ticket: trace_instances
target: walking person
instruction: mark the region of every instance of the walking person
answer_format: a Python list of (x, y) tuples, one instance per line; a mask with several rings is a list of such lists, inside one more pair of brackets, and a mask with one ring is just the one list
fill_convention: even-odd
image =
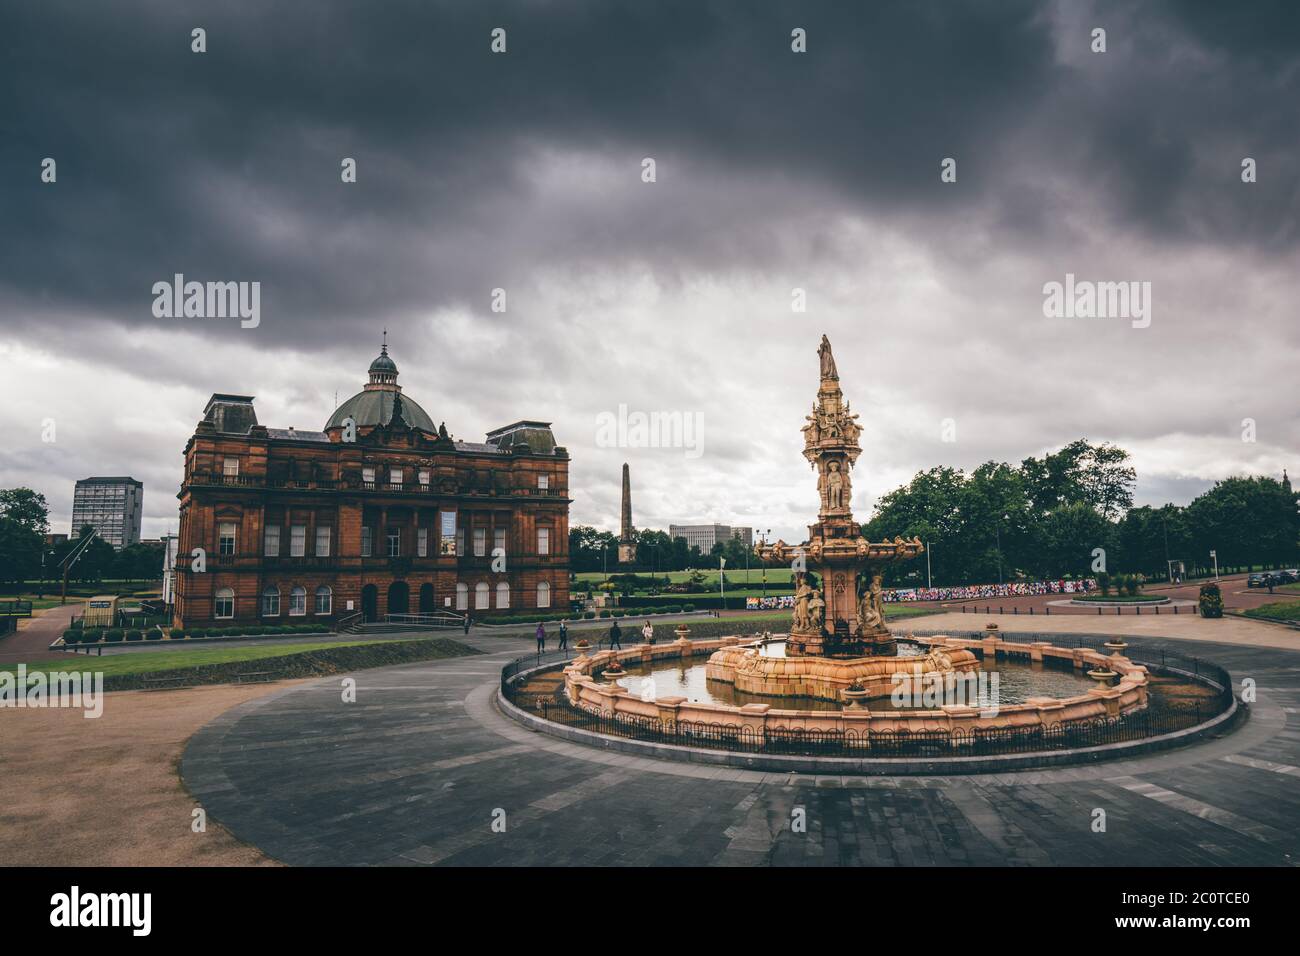
[(559, 637), (558, 649), (562, 651), (566, 651), (568, 647), (568, 632), (566, 622), (562, 619), (559, 624), (559, 629), (558, 633)]
[(471, 624), (470, 620), (470, 616), (467, 612), (463, 620), (463, 630), (465, 635), (468, 636), (470, 629)]
[(539, 622), (536, 629), (537, 651), (539, 655), (545, 652), (546, 634), (544, 623)]
[(612, 623), (609, 633), (610, 649), (614, 649), (616, 647), (621, 650), (621, 632), (617, 620)]

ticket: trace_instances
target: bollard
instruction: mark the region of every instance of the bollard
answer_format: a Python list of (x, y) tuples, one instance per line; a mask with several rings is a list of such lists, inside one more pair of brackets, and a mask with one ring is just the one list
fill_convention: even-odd
[(1101, 616), (1103, 612), (1103, 609), (1099, 606), (1097, 610), (1098, 616)]
[(1141, 606), (1139, 605), (1135, 605), (1135, 611), (1138, 616), (1140, 616), (1141, 612)]

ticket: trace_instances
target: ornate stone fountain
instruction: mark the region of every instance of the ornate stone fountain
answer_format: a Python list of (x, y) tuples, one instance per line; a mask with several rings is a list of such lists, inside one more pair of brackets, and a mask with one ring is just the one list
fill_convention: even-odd
[[(761, 542), (754, 550), (764, 559), (789, 564), (795, 569), (795, 606), (783, 659), (763, 656), (757, 648), (736, 648), (717, 652), (709, 662), (709, 677), (743, 684), (753, 693), (807, 695), (810, 683), (846, 687), (858, 680), (878, 697), (899, 665), (887, 659), (896, 655), (896, 642), (885, 623), (882, 587), (883, 568), (890, 563), (913, 559), (925, 551), (919, 539), (872, 542), (863, 537), (851, 511), (851, 470), (860, 455), (860, 424), (842, 394), (830, 342), (824, 334), (817, 352), (820, 359), (820, 387), (804, 432), (804, 456), (817, 472), (820, 507), (817, 523), (809, 526), (809, 540), (799, 545)], [(907, 660), (906, 670), (974, 670), (979, 664), (972, 652), (962, 650)]]

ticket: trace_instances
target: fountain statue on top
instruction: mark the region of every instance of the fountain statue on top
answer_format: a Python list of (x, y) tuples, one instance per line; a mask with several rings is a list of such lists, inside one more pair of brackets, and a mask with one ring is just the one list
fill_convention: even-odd
[(761, 557), (795, 566), (795, 605), (786, 655), (849, 658), (894, 655), (897, 646), (884, 621), (882, 569), (887, 563), (913, 559), (925, 550), (919, 539), (872, 542), (862, 536), (851, 512), (851, 470), (862, 451), (858, 441), (862, 430), (841, 392), (836, 364), (828, 338), (823, 334), (818, 350), (821, 378), (816, 401), (803, 429), (805, 445), (803, 454), (817, 472), (820, 503), (818, 522), (809, 526), (809, 541), (799, 545), (761, 543), (754, 548)]

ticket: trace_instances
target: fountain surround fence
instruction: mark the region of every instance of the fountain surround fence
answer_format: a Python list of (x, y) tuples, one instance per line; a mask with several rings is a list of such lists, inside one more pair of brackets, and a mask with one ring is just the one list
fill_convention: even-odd
[[(1174, 734), (1195, 728), (1232, 708), (1234, 701), (1230, 672), (1212, 662), (1160, 648), (1133, 652), (1127, 658), (1155, 672), (1185, 676), (1214, 690), (1213, 696), (1155, 714), (1146, 709), (1114, 716), (1068, 722), (1011, 727), (930, 730), (814, 729), (660, 718), (624, 713), (595, 712), (574, 707), (564, 697), (564, 686), (548, 698), (524, 692), (518, 678), (572, 663), (568, 654), (533, 655), (518, 659), (502, 668), (500, 692), (505, 700), (550, 722), (595, 733), (658, 744), (750, 754), (859, 758), (971, 757), (1055, 752), (1127, 743)], [(1057, 645), (1099, 650), (1104, 648), (1105, 638), (1076, 637)], [(706, 642), (711, 650), (718, 642)]]

